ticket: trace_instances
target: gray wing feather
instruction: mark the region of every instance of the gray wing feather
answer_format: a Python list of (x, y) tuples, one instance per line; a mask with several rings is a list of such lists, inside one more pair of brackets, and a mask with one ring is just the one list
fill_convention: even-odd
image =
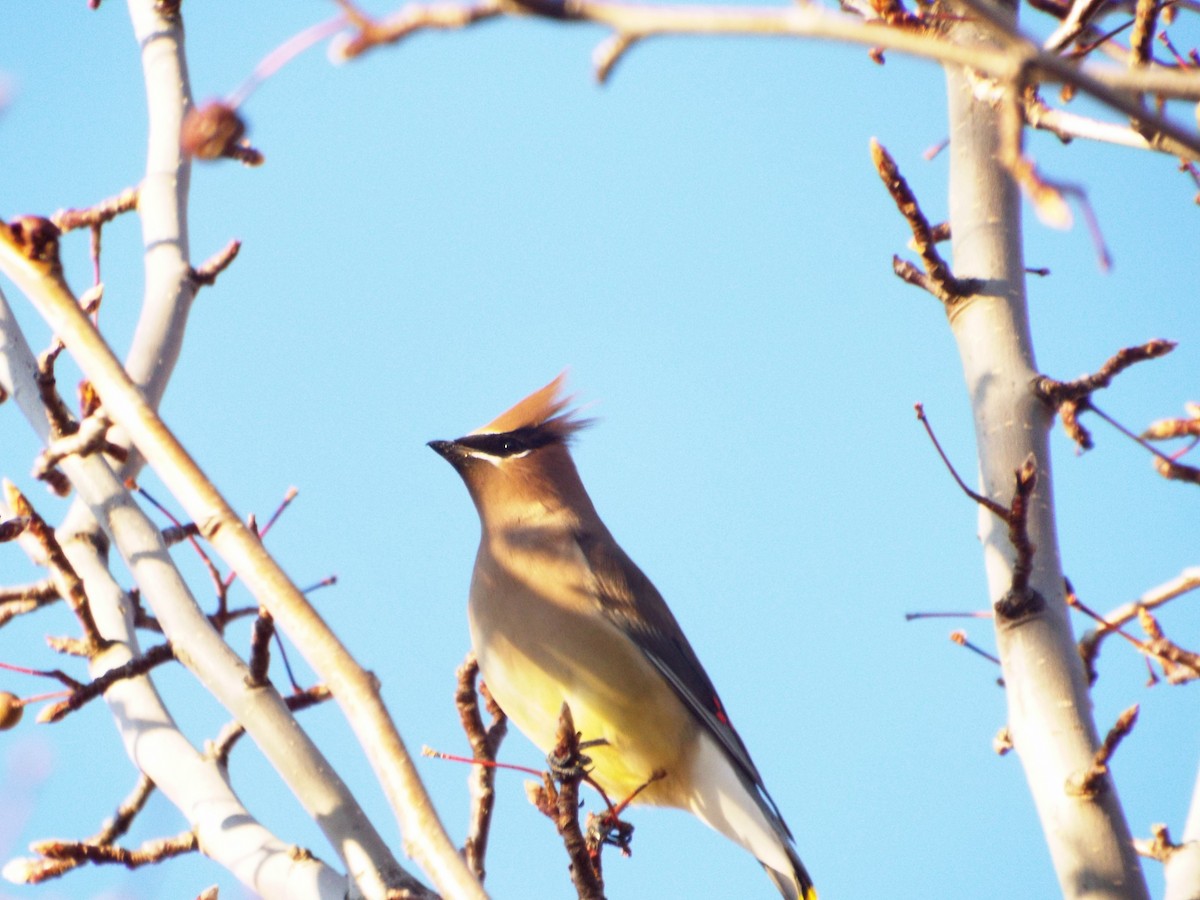
[(714, 686), (666, 603), (650, 580), (616, 543), (608, 532), (580, 531), (574, 536), (594, 578), (593, 597), (603, 614), (633, 640), (668, 681), (685, 704), (718, 741), (747, 784), (753, 787), (765, 810), (787, 837), (791, 835), (740, 737), (730, 722)]

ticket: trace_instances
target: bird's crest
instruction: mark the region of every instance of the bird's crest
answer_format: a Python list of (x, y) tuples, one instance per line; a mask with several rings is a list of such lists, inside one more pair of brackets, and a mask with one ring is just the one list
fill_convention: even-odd
[(565, 370), (550, 383), (529, 395), (472, 434), (493, 434), (506, 433), (525, 428), (536, 429), (543, 431), (564, 442), (570, 439), (575, 432), (590, 425), (592, 420), (575, 418), (579, 410), (568, 408), (573, 398), (561, 393), (567, 374)]

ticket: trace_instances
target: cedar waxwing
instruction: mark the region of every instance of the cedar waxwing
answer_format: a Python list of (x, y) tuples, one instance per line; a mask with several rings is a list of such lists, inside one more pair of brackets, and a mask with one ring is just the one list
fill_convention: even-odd
[(817, 900), (813, 884), (793, 845), (791, 835), (700, 662), (659, 592), (616, 542), (594, 509), (568, 451), (569, 440), (589, 422), (577, 419), (560, 393), (564, 374), (478, 430), (454, 441), (433, 441), (429, 446), (451, 463), (466, 484), (480, 517), (482, 533), (469, 593), (469, 627), (480, 670), (492, 696), (517, 727), (545, 753), (553, 749), (561, 704), (568, 703), (582, 741), (600, 741), (587, 749), (591, 776), (616, 803), (646, 785), (654, 773), (666, 773), (636, 796), (637, 802), (684, 808), (756, 856), (782, 895), (790, 900)]

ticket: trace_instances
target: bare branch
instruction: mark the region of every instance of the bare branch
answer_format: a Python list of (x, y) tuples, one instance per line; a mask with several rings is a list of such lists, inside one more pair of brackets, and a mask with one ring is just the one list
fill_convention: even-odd
[(102, 650), (108, 643), (99, 633), (89, 605), (83, 583), (64, 553), (53, 530), (35, 510), (24, 495), (7, 479), (4, 483), (5, 500), (15, 515), (28, 519), (25, 532), (40, 548), (46, 564), (59, 587), (59, 592), (67, 600), (83, 631), (83, 647), (88, 657)]
[(1167, 680), (1173, 684), (1180, 684), (1200, 678), (1200, 654), (1185, 650), (1165, 637), (1157, 621), (1149, 611), (1141, 608), (1138, 613), (1139, 623), (1148, 638), (1145, 651), (1157, 658), (1162, 666)]
[(140, 656), (134, 658), (122, 665), (111, 668), (88, 683), (79, 687), (65, 700), (44, 708), (37, 717), (38, 723), (51, 723), (59, 721), (70, 713), (82, 708), (86, 703), (103, 695), (112, 684), (125, 679), (134, 678), (145, 674), (158, 666), (175, 658), (170, 644), (161, 644), (147, 650)]
[(1074, 0), (1070, 7), (1069, 11), (1057, 29), (1048, 37), (1043, 46), (1047, 51), (1058, 51), (1070, 44), (1074, 39), (1080, 35), (1093, 17), (1104, 6), (1105, 0)]
[(912, 245), (920, 256), (925, 269), (925, 276), (921, 277), (912, 267), (897, 257), (893, 257), (893, 270), (903, 279), (924, 288), (949, 307), (974, 293), (976, 285), (956, 278), (937, 250), (937, 239), (913, 192), (901, 174), (893, 158), (878, 140), (872, 139), (870, 144), (872, 159), (877, 171), (901, 213), (909, 224), (913, 234)]
[[(1178, 597), (1200, 588), (1200, 567), (1194, 567), (1185, 570), (1177, 577), (1142, 594), (1139, 598), (1121, 605), (1099, 619), (1100, 623), (1098, 627), (1086, 633), (1079, 642), (1080, 652), (1089, 671), (1089, 680), (1095, 682), (1094, 660), (1098, 656), (1102, 642), (1120, 627), (1138, 617), (1141, 611), (1156, 608)], [(1068, 590), (1068, 596), (1072, 595), (1073, 591)]]
[[(207, 749), (207, 756), (213, 760), (223, 769), (227, 769), (229, 757), (235, 745), (246, 733), (246, 728), (236, 721), (232, 721), (223, 727), (217, 738), (210, 743)], [(291, 712), (298, 712), (332, 699), (332, 694), (326, 686), (318, 684), (282, 698)]]
[(1037, 481), (1037, 462), (1031, 454), (1015, 474), (1015, 487), (1012, 501), (1005, 520), (1009, 527), (1009, 540), (1016, 553), (1012, 569), (1012, 581), (1009, 591), (993, 605), (998, 619), (1014, 621), (1038, 612), (1045, 606), (1045, 600), (1030, 584), (1034, 556), (1036, 548), (1029, 539), (1027, 522), (1029, 502)]
[[(133, 790), (119, 806), (112, 817), (106, 821), (98, 832), (82, 843), (94, 845), (110, 845), (117, 839), (125, 834), (155, 788), (154, 782), (142, 773)], [(22, 870), (22, 877), (14, 879), (22, 883), (33, 884), (59, 877), (84, 862), (82, 858), (45, 858), (18, 861)]]
[[(507, 731), (507, 718), (483, 685), (477, 694), (478, 664), (472, 651), (457, 671), (456, 705), (475, 760), (494, 762), (499, 746)], [(485, 861), (495, 796), (494, 791), (495, 768), (489, 765), (476, 765), (471, 767), (469, 778), (471, 801), (470, 825), (463, 852), (469, 866), (482, 884), (486, 875)], [(484, 726), (478, 703), (479, 693), (483, 696), (492, 721), (490, 726)]]
[(135, 187), (125, 188), (121, 193), (101, 201), (93, 206), (81, 209), (65, 209), (55, 212), (51, 217), (51, 221), (64, 233), (83, 227), (96, 228), (108, 223), (121, 214), (137, 209), (139, 189)]
[[(171, 432), (82, 311), (51, 260), (28, 255), (26, 242), (13, 235), (10, 228), (0, 228), (0, 268), (24, 291), (70, 350), (76, 362), (104, 397), (106, 412), (127, 434), (196, 523), (207, 540), (246, 585), (256, 600), (270, 610), (280, 628), (301, 650), (320, 679), (329, 685), (362, 744), (405, 834), (407, 849), (445, 892), (467, 897), (483, 897), (482, 890), (449, 840), (404, 743), (379, 696), (377, 682), (356, 661), (292, 581), (243, 522)], [(295, 760), (274, 760), (282, 769), (295, 771)], [(167, 634), (179, 650), (178, 635)], [(364, 818), (358, 825), (374, 832)], [(389, 874), (407, 876), (398, 867)], [(270, 737), (274, 744), (281, 734)]]
[(45, 479), (47, 475), (62, 459), (72, 455), (86, 456), (92, 453), (101, 452), (108, 454), (118, 461), (124, 461), (129, 454), (125, 448), (110, 442), (106, 437), (111, 424), (101, 413), (96, 413), (84, 419), (77, 430), (73, 433), (55, 440), (36, 459), (32, 474), (37, 479)]
[(191, 270), (191, 279), (197, 287), (214, 285), (218, 275), (226, 269), (238, 255), (242, 243), (238, 240), (231, 240), (224, 248), (200, 266)]
[(1139, 855), (1165, 863), (1180, 849), (1180, 845), (1172, 842), (1167, 825), (1160, 823), (1151, 826), (1152, 839), (1148, 840), (1140, 838), (1134, 840), (1134, 845)]
[(1200, 160), (1200, 156), (1187, 147), (1169, 139), (1151, 140), (1144, 134), (1127, 125), (1103, 121), (1049, 106), (1040, 98), (1035, 95), (1027, 99), (1025, 106), (1025, 121), (1030, 127), (1051, 132), (1065, 143), (1075, 139), (1082, 139), (1128, 147), (1134, 149), (1158, 152), (1193, 161)]
[(1096, 752), (1091, 766), (1078, 776), (1070, 779), (1065, 787), (1068, 793), (1074, 796), (1089, 798), (1096, 796), (1107, 784), (1106, 780), (1109, 770), (1109, 761), (1122, 740), (1128, 735), (1136, 723), (1139, 707), (1135, 704), (1124, 711), (1107, 734), (1101, 746)]
[(1000, 665), (1000, 661), (997, 657), (981, 648), (970, 641), (967, 637), (966, 632), (959, 630), (950, 633), (950, 641), (997, 665)]
[(1165, 478), (1200, 485), (1200, 468), (1179, 463), (1171, 459), (1157, 455), (1153, 462), (1156, 471)]
[(52, 860), (66, 860), (77, 863), (86, 861), (97, 864), (119, 864), (131, 869), (160, 862), (171, 857), (198, 851), (199, 846), (194, 833), (188, 831), (171, 838), (163, 838), (145, 842), (136, 851), (109, 844), (59, 841), (41, 841), (31, 846), (34, 851)]
[(53, 579), (47, 578), (34, 583), (4, 588), (0, 588), (0, 627), (16, 616), (29, 613), (61, 598)]
[(1160, 357), (1172, 351), (1177, 344), (1168, 340), (1156, 339), (1144, 344), (1123, 348), (1106, 361), (1098, 372), (1067, 382), (1061, 382), (1042, 375), (1034, 381), (1034, 390), (1042, 399), (1056, 409), (1068, 434), (1082, 450), (1091, 449), (1094, 445), (1090, 434), (1078, 421), (1078, 413), (1093, 408), (1090, 397), (1095, 391), (1108, 387), (1115, 376), (1135, 363)]
[(498, 16), (503, 12), (503, 0), (485, 0), (472, 4), (449, 3), (409, 4), (388, 18), (379, 21), (369, 18), (348, 0), (337, 0), (356, 31), (353, 35), (337, 43), (331, 50), (331, 55), (344, 60), (349, 60), (379, 46), (396, 43), (420, 30), (431, 29), (441, 30), (458, 29)]
[(568, 704), (564, 702), (560, 716), (555, 749), (551, 755), (558, 769), (557, 788), (554, 779), (548, 772), (543, 775), (543, 785), (539, 787), (530, 786), (530, 798), (534, 805), (552, 820), (562, 838), (570, 860), (570, 872), (579, 900), (605, 900), (603, 881), (591, 855), (578, 819), (579, 801), (578, 788), (583, 779), (588, 759), (582, 755), (580, 739)]
[(1160, 0), (1136, 0), (1135, 5), (1133, 30), (1130, 37), (1130, 67), (1143, 67), (1152, 62), (1151, 53), (1153, 39), (1158, 17)]

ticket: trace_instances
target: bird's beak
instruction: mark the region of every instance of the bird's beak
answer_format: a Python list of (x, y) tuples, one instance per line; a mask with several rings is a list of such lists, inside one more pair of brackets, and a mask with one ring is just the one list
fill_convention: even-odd
[(455, 445), (452, 441), (438, 440), (434, 440), (427, 443), (428, 446), (441, 456), (449, 461), (453, 461)]
[(456, 441), (434, 440), (426, 444), (442, 457), (461, 473), (466, 465), (472, 461), (473, 457), (460, 445)]

